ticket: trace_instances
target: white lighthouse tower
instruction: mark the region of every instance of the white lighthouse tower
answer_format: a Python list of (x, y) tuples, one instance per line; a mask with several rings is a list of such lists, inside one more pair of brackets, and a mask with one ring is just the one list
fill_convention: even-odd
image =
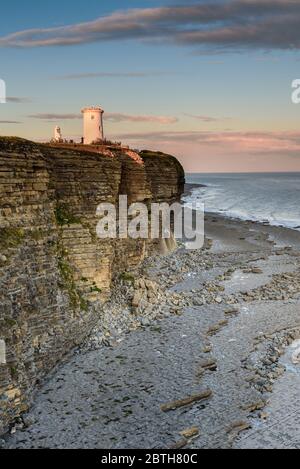
[(54, 130), (54, 141), (57, 142), (61, 142), (62, 140), (62, 135), (61, 128), (58, 126), (56, 126)]
[(82, 109), (83, 118), (84, 122), (84, 144), (88, 145), (96, 142), (103, 141), (104, 137), (103, 126), (103, 117), (104, 111), (99, 107), (89, 107)]

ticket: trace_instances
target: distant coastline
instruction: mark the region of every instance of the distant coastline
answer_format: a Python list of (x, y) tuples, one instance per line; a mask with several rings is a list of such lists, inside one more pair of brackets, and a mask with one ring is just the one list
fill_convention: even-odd
[(183, 197), (186, 197), (191, 195), (194, 189), (201, 188), (205, 188), (208, 186), (204, 184), (190, 183), (186, 183), (185, 186)]

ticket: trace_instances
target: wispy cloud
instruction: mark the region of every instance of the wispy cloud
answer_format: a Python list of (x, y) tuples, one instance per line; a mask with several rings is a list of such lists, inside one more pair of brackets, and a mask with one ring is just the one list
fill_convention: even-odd
[(142, 122), (146, 122), (162, 124), (173, 124), (179, 121), (176, 117), (168, 116), (164, 116), (142, 115), (133, 115), (118, 113), (106, 113), (106, 119), (112, 122), (118, 123), (119, 122), (133, 122), (137, 123)]
[(222, 117), (214, 117), (202, 115), (198, 115), (186, 113), (184, 113), (185, 116), (198, 120), (205, 123), (213, 123), (230, 119), (231, 118), (226, 117), (220, 118)]
[(10, 96), (11, 97), (7, 97), (6, 100), (7, 102), (19, 104), (30, 103), (32, 99), (24, 97), (20, 97)]
[(0, 120), (0, 124), (20, 124), (23, 122), (18, 121), (4, 120)]
[(232, 132), (234, 131), (222, 132), (188, 131), (161, 131), (157, 132), (140, 132), (124, 134), (120, 137), (137, 145), (170, 144), (187, 144), (197, 145), (197, 148), (212, 146), (225, 151), (234, 152), (241, 155), (245, 154), (262, 155), (274, 155), (279, 154), (289, 156), (300, 157), (300, 132)]
[(272, 49), (293, 50), (300, 48), (300, 2), (293, 0), (250, 0), (212, 1), (207, 0), (198, 4), (165, 7), (159, 8), (134, 9), (123, 11), (117, 11), (109, 15), (88, 22), (52, 28), (40, 28), (18, 31), (0, 38), (0, 47), (25, 47), (64, 46), (114, 40), (163, 41), (168, 43), (195, 47), (199, 50), (205, 48), (221, 51), (231, 50), (260, 49), (268, 50)]
[(81, 119), (83, 115), (76, 113), (63, 114), (53, 113), (38, 113), (36, 114), (28, 115), (29, 118), (44, 120), (50, 121), (61, 120), (72, 120)]
[(167, 75), (174, 74), (167, 72), (88, 72), (86, 73), (70, 74), (59, 76), (54, 77), (54, 79), (59, 80), (72, 80), (92, 78), (143, 78)]
[[(105, 113), (105, 120), (115, 123), (126, 122), (144, 123), (146, 122), (162, 124), (172, 124), (177, 122), (179, 120), (175, 117), (169, 116), (138, 115), (133, 115), (121, 113), (111, 113), (107, 112), (109, 113)], [(77, 113), (64, 114), (50, 113), (39, 113), (27, 116), (30, 118), (38, 119), (47, 121), (51, 121), (72, 120), (82, 119), (82, 115)]]

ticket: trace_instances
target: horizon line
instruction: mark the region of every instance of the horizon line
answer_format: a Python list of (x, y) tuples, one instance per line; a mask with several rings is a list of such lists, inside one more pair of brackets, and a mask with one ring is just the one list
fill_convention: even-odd
[(216, 172), (204, 171), (195, 171), (191, 172), (185, 171), (186, 175), (199, 174), (290, 174), (299, 173), (300, 175), (300, 170), (296, 170), (294, 171), (220, 171)]

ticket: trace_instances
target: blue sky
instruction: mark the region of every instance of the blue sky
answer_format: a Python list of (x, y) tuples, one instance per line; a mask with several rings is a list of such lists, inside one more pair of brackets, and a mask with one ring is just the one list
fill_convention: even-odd
[[(109, 137), (126, 142), (135, 147), (160, 149), (171, 152), (179, 157), (188, 171), (211, 171), (300, 170), (300, 144), (299, 125), (300, 107), (291, 102), (291, 82), (300, 76), (300, 57), (296, 19), (300, 30), (300, 10), (277, 12), (267, 5), (263, 13), (266, 17), (266, 33), (262, 36), (259, 31), (247, 35), (238, 27), (248, 21), (251, 27), (261, 22), (261, 12), (257, 1), (251, 16), (244, 6), (252, 0), (239, 1), (240, 24), (233, 24), (225, 8), (221, 9), (217, 21), (197, 22), (196, 26), (191, 18), (181, 24), (181, 13), (173, 20), (162, 20), (161, 7), (167, 7), (167, 18), (178, 12), (175, 7), (206, 6), (214, 2), (202, 1), (175, 2), (163, 0), (99, 1), (91, 0), (84, 2), (62, 0), (57, 4), (32, 0), (25, 2), (13, 0), (1, 5), (2, 18), (0, 37), (1, 78), (6, 81), (9, 103), (0, 106), (0, 135), (17, 135), (34, 140), (50, 140), (55, 125), (60, 125), (66, 137), (81, 138), (82, 122), (77, 116), (81, 108), (87, 105), (101, 105), (105, 111), (105, 133)], [(290, 35), (287, 43), (275, 23), (270, 25), (270, 21), (279, 14)], [(91, 29), (98, 18), (102, 18), (95, 34)], [(78, 25), (88, 23), (83, 32), (78, 33)], [(66, 44), (65, 37), (75, 39), (75, 44)], [(227, 44), (228, 27), (233, 38)], [(194, 38), (194, 30), (200, 31), (201, 37)], [(127, 29), (120, 34), (119, 27), (125, 24)], [(38, 32), (28, 34), (27, 30), (39, 28)], [(49, 39), (59, 41), (54, 47)], [(188, 31), (193, 33), (193, 37), (184, 35)], [(220, 29), (220, 23), (224, 23), (225, 31)], [(233, 4), (219, 0), (218, 4)], [(137, 8), (138, 17), (131, 12)], [(289, 2), (279, 1), (284, 7)], [(54, 28), (50, 33), (46, 28)]]

